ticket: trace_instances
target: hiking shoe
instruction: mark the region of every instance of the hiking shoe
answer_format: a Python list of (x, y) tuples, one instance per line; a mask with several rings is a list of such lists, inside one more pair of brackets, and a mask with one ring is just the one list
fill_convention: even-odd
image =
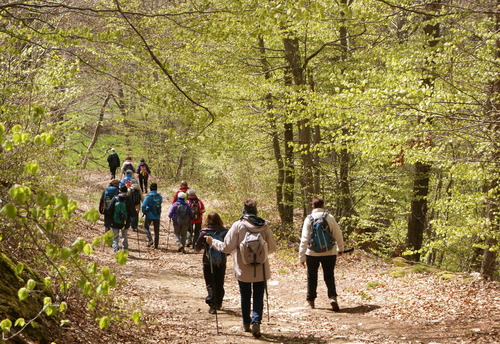
[(218, 309), (216, 310), (221, 310), (222, 308), (222, 304), (217, 304), (216, 308)]
[(315, 301), (313, 300), (307, 300), (308, 305), (311, 309), (315, 309)]
[(209, 313), (212, 314), (216, 314), (216, 307), (214, 306), (210, 306)]
[(243, 328), (244, 332), (251, 332), (251, 329), (250, 324), (244, 323), (243, 324)]
[(181, 252), (185, 254), (186, 252), (185, 248), (183, 246), (181, 249)]
[(333, 311), (338, 312), (339, 312), (340, 309), (337, 302), (337, 298), (336, 297), (332, 297), (330, 300), (330, 303)]
[(148, 242), (147, 247), (151, 247), (153, 244), (153, 242)]
[(260, 323), (254, 323), (251, 325), (251, 329), (252, 335), (256, 338), (260, 338), (261, 336), (260, 327)]
[(180, 246), (177, 251), (178, 252), (182, 252), (184, 248), (185, 247)]

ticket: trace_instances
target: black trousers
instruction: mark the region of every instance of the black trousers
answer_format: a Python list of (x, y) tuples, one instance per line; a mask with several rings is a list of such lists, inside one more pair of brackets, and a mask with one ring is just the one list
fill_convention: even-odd
[(205, 300), (208, 305), (213, 306), (217, 306), (221, 305), (225, 294), (224, 285), (225, 274), (226, 268), (226, 264), (217, 265), (213, 265), (213, 277), (212, 275), (211, 268), (210, 264), (203, 264), (203, 269), (204, 277), (208, 294)]
[(337, 255), (319, 256), (310, 256), (306, 255), (307, 275), (307, 300), (311, 301), (315, 300), (317, 296), (318, 274), (319, 266), (322, 266), (324, 280), (327, 287), (328, 297), (331, 298), (337, 296), (335, 284), (334, 271)]
[(143, 193), (147, 193), (148, 191), (148, 175), (144, 176), (143, 177), (140, 173), (139, 175), (139, 181), (141, 190)]

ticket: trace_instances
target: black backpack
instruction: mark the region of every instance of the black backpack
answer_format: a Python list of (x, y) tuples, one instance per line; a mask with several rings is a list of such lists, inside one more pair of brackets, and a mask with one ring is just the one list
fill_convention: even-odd
[(180, 202), (176, 202), (178, 203), (177, 208), (177, 213), (175, 219), (176, 223), (189, 223), (190, 218), (189, 215), (189, 205)]
[(200, 210), (199, 203), (197, 198), (190, 200), (189, 201), (191, 207), (192, 213), (191, 219), (196, 220), (198, 220), (200, 217)]
[[(226, 256), (226, 254), (222, 252), (215, 249), (210, 245), (209, 249), (206, 250), (206, 255), (208, 259), (211, 264), (219, 266), (221, 263), (225, 262)], [(211, 236), (211, 237), (219, 240), (220, 241), (224, 241), (224, 238), (228, 231), (226, 229), (219, 231), (213, 231), (207, 232), (207, 236)]]
[(137, 205), (140, 204), (141, 200), (140, 192), (139, 190), (134, 188), (130, 188), (130, 197), (133, 204), (133, 205)]

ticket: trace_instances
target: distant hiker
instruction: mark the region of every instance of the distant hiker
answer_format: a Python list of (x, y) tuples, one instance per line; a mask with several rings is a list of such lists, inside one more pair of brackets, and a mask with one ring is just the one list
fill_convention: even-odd
[[(128, 195), (137, 211), (138, 215), (141, 209), (141, 203), (143, 199), (144, 198), (140, 188), (136, 181), (137, 180), (132, 180), (130, 188), (128, 188)], [(137, 217), (131, 217), (131, 227), (134, 232), (138, 231), (139, 214)]]
[[(243, 216), (232, 225), (223, 242), (208, 236), (205, 237), (208, 244), (220, 251), (228, 254), (236, 250), (234, 256), (234, 269), (236, 277), (238, 281), (241, 297), (241, 306), (243, 322), (243, 328), (245, 332), (252, 332), (252, 335), (257, 338), (261, 336), (260, 325), (262, 318), (264, 302), (264, 292), (267, 287), (266, 282), (270, 275), (270, 268), (266, 253), (276, 251), (276, 244), (271, 231), (267, 224), (267, 221), (257, 216), (257, 204), (255, 200), (248, 199), (244, 202), (243, 211)], [(255, 252), (255, 254), (249, 251), (250, 246), (254, 245), (249, 242), (252, 237), (256, 239), (259, 246)], [(259, 264), (256, 260), (252, 263), (248, 261), (248, 253), (257, 260), (261, 254), (266, 256)], [(251, 310), (252, 298), (253, 292), (253, 310)]]
[(107, 160), (109, 167), (111, 175), (111, 179), (115, 179), (116, 177), (116, 169), (120, 167), (120, 159), (114, 148), (111, 148), (111, 153), (108, 155)]
[(138, 184), (138, 182), (133, 176), (133, 171), (131, 170), (127, 170), (125, 173), (125, 174), (124, 178), (121, 179), (119, 187), (121, 188), (121, 187), (125, 186), (128, 188), (130, 188), (132, 184), (132, 182), (134, 182)]
[(132, 171), (132, 175), (135, 170), (134, 166), (132, 162), (132, 158), (129, 156), (127, 156), (121, 168), (122, 175), (125, 175), (128, 170)]
[(122, 248), (127, 251), (128, 245), (127, 232), (130, 227), (130, 221), (131, 217), (137, 217), (138, 215), (135, 208), (127, 194), (127, 187), (123, 186), (120, 190), (117, 196), (114, 197), (108, 210), (109, 214), (113, 217), (111, 225), (114, 234), (112, 247), (115, 253), (120, 249), (119, 239), (121, 230), (122, 244)]
[(214, 314), (217, 309), (221, 309), (223, 300), (225, 294), (224, 285), (227, 258), (225, 253), (223, 253), (214, 249), (206, 243), (205, 238), (206, 236), (210, 236), (219, 240), (223, 241), (228, 231), (224, 226), (221, 218), (216, 212), (212, 212), (207, 216), (204, 228), (201, 231), (194, 247), (198, 253), (204, 247), (203, 262), (203, 272), (208, 294), (204, 301), (209, 305), (209, 313)]
[(139, 181), (140, 187), (143, 193), (147, 193), (148, 191), (148, 179), (151, 172), (149, 167), (145, 162), (144, 158), (141, 158), (140, 163), (136, 171), (139, 177)]
[[(319, 197), (312, 197), (312, 213), (304, 220), (299, 250), (299, 261), (304, 268), (307, 264), (307, 294), (306, 299), (308, 304), (311, 308), (315, 308), (315, 300), (317, 296), (318, 273), (319, 265), (321, 264), (325, 283), (327, 287), (328, 296), (333, 311), (339, 311), (335, 284), (334, 271), (336, 262), (337, 254), (344, 250), (344, 245), (342, 233), (334, 217), (324, 210), (324, 200)], [(319, 247), (322, 245), (320, 235), (327, 238), (325, 247)], [(322, 235), (322, 227), (328, 232)]]
[[(154, 248), (158, 249), (159, 244), (160, 224), (161, 210), (162, 212), (161, 205), (163, 200), (161, 195), (157, 191), (157, 183), (152, 183), (150, 187), (150, 191), (145, 198), (142, 204), (142, 211), (146, 217), (144, 225), (144, 229), (146, 233), (148, 240), (147, 246), (150, 247), (154, 244)], [(153, 223), (154, 233), (154, 243), (149, 227), (151, 223)]]
[(177, 195), (177, 200), (172, 206), (168, 215), (169, 218), (172, 219), (174, 230), (175, 237), (179, 247), (178, 252), (186, 253), (185, 250), (187, 235), (188, 230), (190, 225), (190, 219), (192, 215), (191, 209), (188, 203), (185, 202), (186, 198), (186, 194), (183, 192), (179, 192)]
[(101, 196), (99, 208), (99, 212), (104, 215), (104, 226), (105, 232), (111, 229), (112, 217), (107, 211), (113, 199), (119, 192), (119, 180), (112, 180), (103, 192)]
[(192, 211), (192, 216), (190, 220), (190, 226), (188, 234), (187, 244), (189, 247), (192, 243), (194, 249), (196, 241), (197, 242), (199, 234), (201, 229), (203, 218), (203, 213), (205, 212), (205, 208), (203, 203), (196, 195), (196, 190), (192, 189), (188, 189), (188, 203)]
[(177, 201), (178, 195), (180, 192), (187, 193), (188, 188), (189, 190), (188, 183), (185, 181), (181, 181), (180, 186), (178, 191), (176, 191), (172, 200), (172, 204), (173, 204)]

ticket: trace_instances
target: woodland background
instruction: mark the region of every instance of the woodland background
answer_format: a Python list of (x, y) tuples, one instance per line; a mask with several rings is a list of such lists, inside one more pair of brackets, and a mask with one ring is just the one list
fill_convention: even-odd
[[(84, 263), (95, 246), (110, 238), (98, 237), (91, 243), (80, 239), (67, 248), (63, 236), (76, 225), (99, 218), (96, 208), (83, 213), (71, 196), (71, 185), (94, 170), (106, 168), (105, 158), (113, 146), (123, 159), (129, 154), (136, 162), (143, 156), (164, 188), (185, 180), (204, 194), (220, 200), (221, 214), (235, 213), (246, 196), (258, 199), (263, 217), (274, 219), (276, 233), (284, 246), (295, 247), (303, 216), (309, 211), (311, 196), (322, 195), (339, 222), (350, 245), (370, 251), (384, 257), (399, 257), (453, 271), (479, 272), (484, 278), (499, 278), (499, 261), (500, 87), (500, 1), (387, 1), (383, 0), (265, 1), (136, 1), (70, 0), (66, 1), (3, 1), (0, 5), (0, 185), (0, 252), (4, 263), (26, 283), (18, 298), (31, 296), (34, 285), (26, 281), (43, 281), (51, 294), (45, 301), (44, 312), (65, 311), (64, 303), (52, 303), (56, 296), (79, 290), (93, 308), (116, 281), (108, 270)], [(4, 332), (14, 324), (2, 321)], [(77, 278), (69, 270), (83, 272)], [(126, 253), (116, 259), (126, 261)]]

